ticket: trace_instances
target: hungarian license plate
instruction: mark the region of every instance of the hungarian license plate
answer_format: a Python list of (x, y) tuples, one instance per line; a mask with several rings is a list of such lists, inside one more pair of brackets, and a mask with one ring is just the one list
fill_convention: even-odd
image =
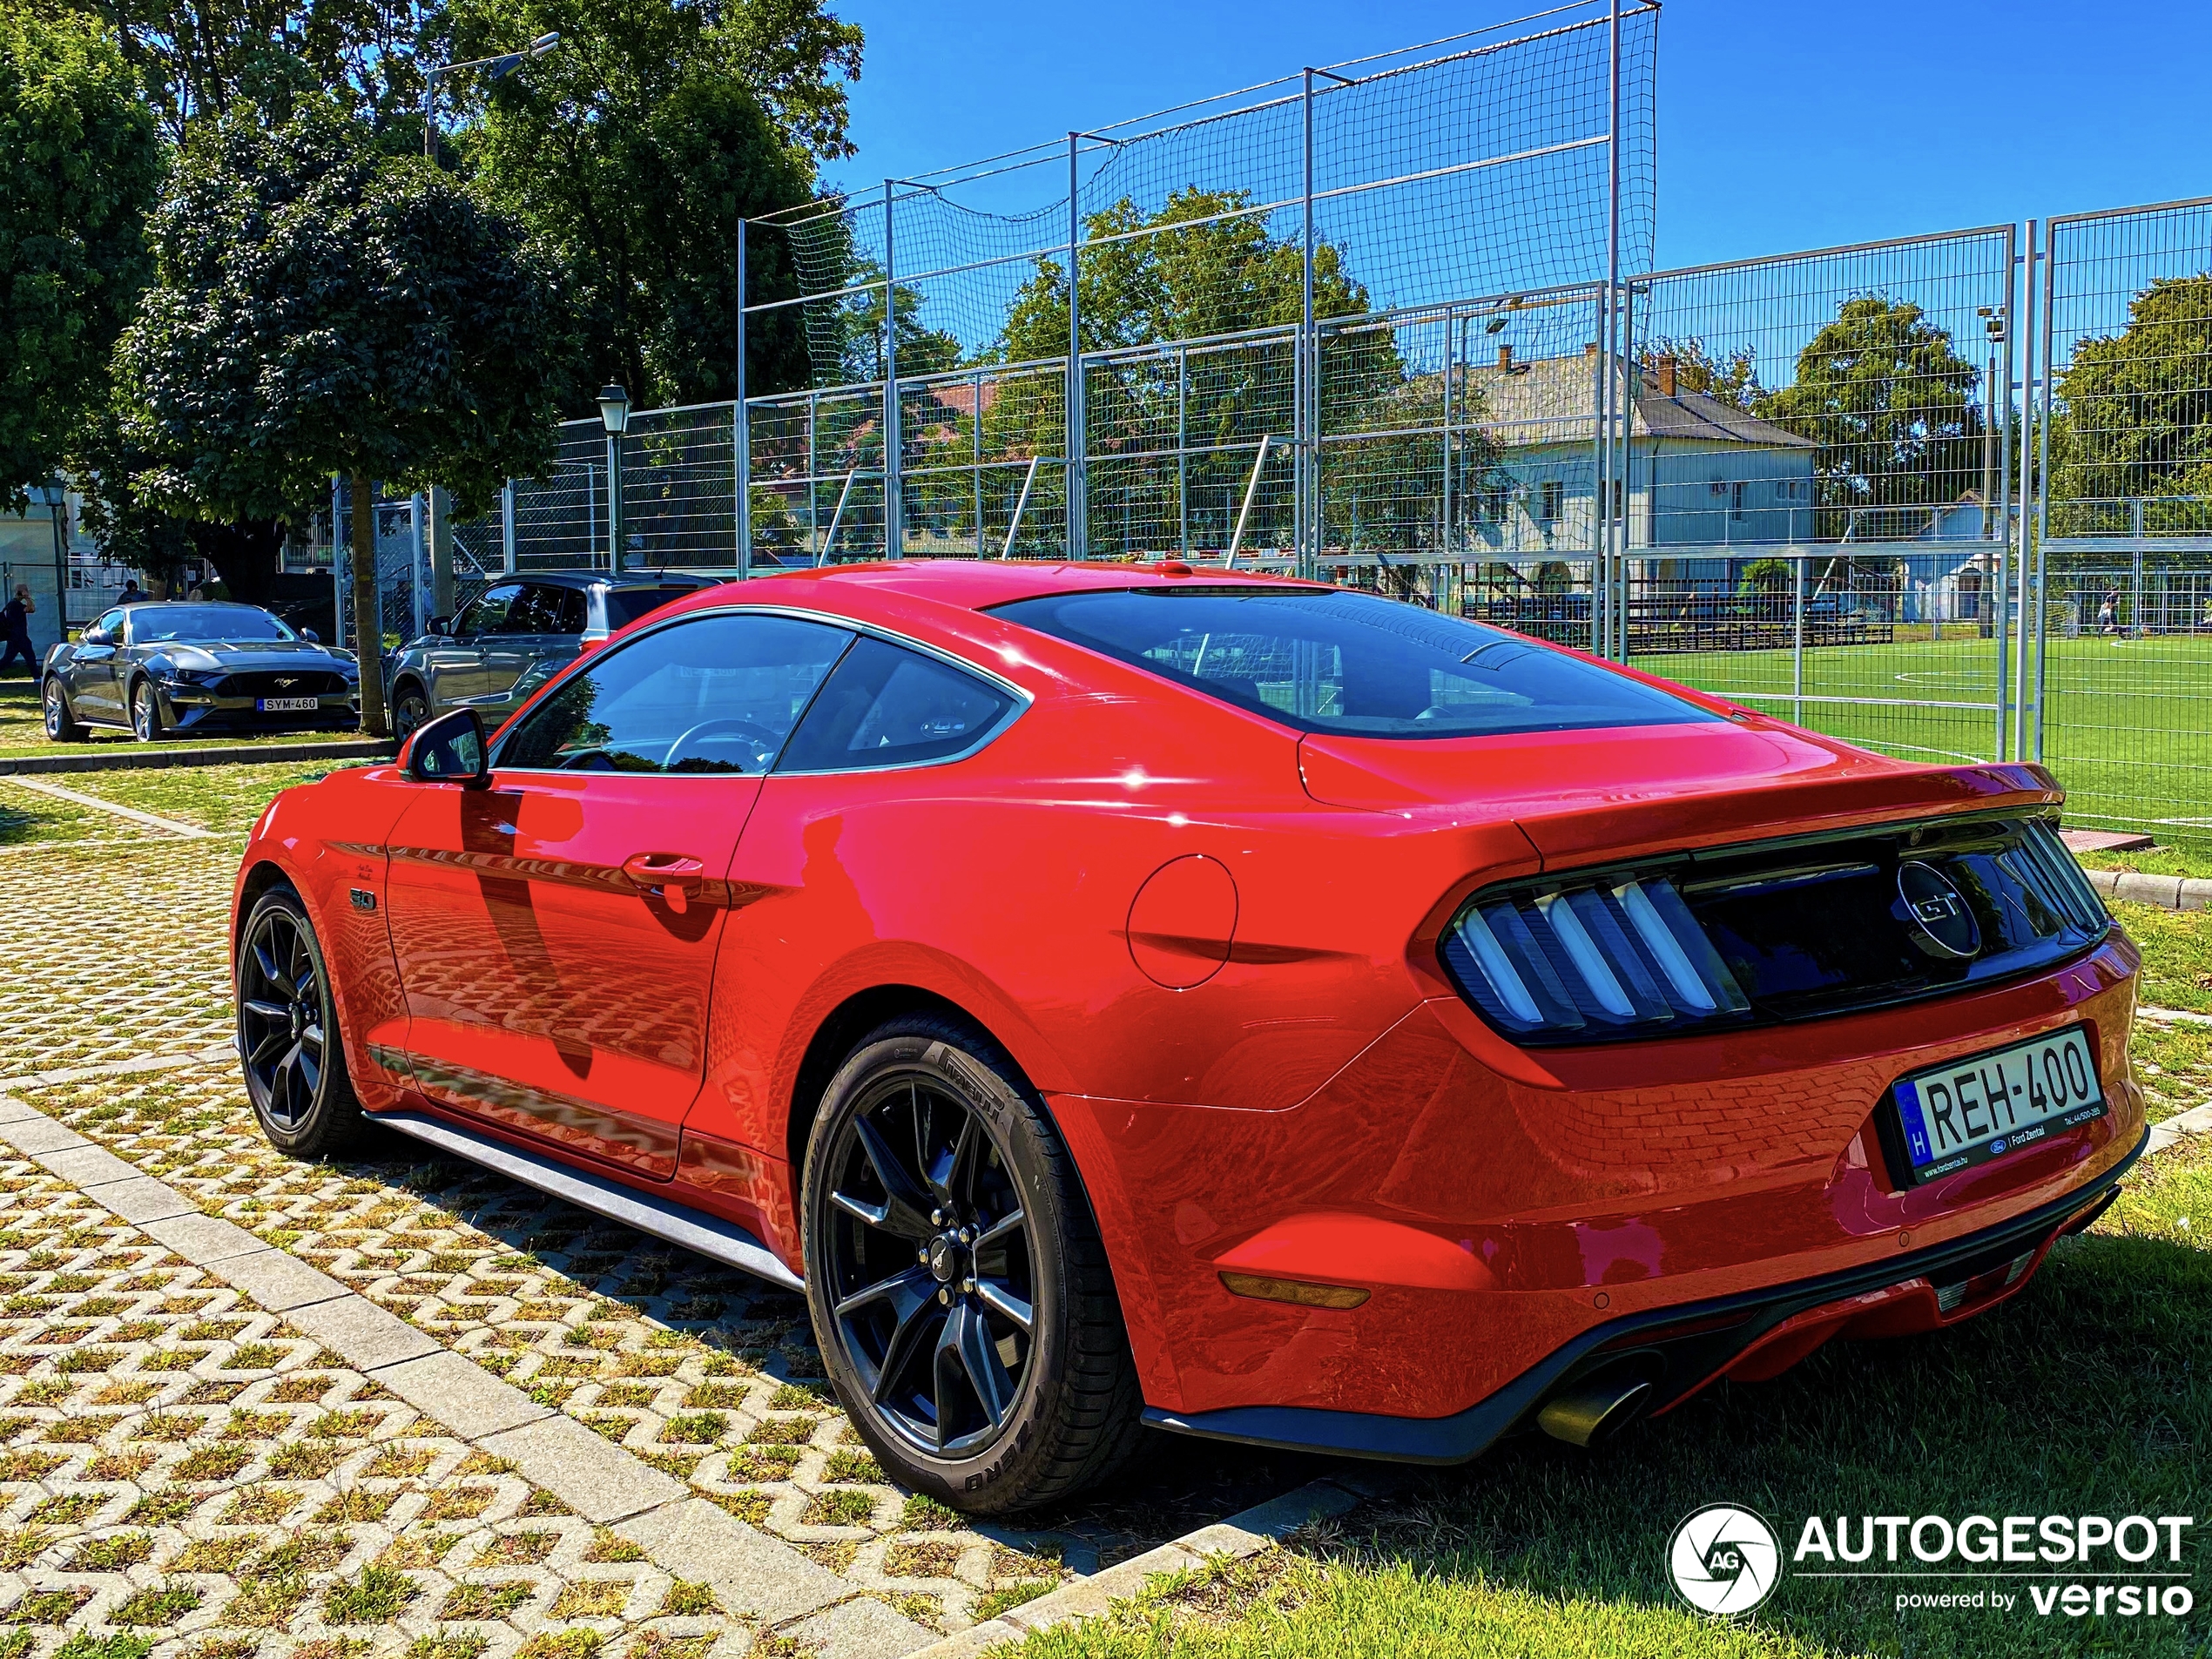
[(1909, 1075), (1894, 1084), (1892, 1094), (1911, 1184), (1916, 1185), (2000, 1157), (2102, 1116), (2107, 1109), (2086, 1028), (2075, 1024), (2034, 1039)]
[(257, 699), (257, 709), (261, 711), (276, 712), (313, 711), (320, 708), (320, 698), (311, 696), (302, 697), (269, 697)]

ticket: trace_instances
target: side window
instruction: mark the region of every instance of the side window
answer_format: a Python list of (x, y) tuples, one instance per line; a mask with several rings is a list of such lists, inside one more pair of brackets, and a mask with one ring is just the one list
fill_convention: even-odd
[(541, 588), (550, 622), (540, 631), (563, 635), (582, 635), (588, 626), (588, 596), (583, 590), (572, 588)]
[(85, 632), (99, 636), (100, 642), (111, 644), (122, 644), (125, 613), (118, 608), (102, 615)]
[(502, 743), (493, 764), (506, 769), (759, 773), (773, 764), (799, 714), (853, 637), (847, 631), (822, 624), (759, 615), (718, 615), (688, 619), (586, 659)]
[(508, 583), (489, 589), (465, 609), (457, 621), (455, 633), (460, 637), (472, 637), (502, 631), (511, 608), (523, 590), (520, 583)]
[(500, 631), (509, 634), (543, 634), (555, 631), (552, 624), (557, 615), (556, 590), (542, 584), (524, 584), (509, 610)]
[(973, 747), (993, 730), (1013, 706), (1013, 699), (1001, 691), (938, 659), (864, 636), (839, 664), (786, 749), (779, 771), (816, 772), (907, 765), (956, 756)]

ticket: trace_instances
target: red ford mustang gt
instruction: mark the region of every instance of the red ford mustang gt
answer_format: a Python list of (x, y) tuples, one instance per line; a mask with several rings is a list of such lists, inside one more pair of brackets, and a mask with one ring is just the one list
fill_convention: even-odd
[(239, 1047), (255, 1110), (278, 1147), (317, 1156), (368, 1116), (407, 1134), (806, 1293), (833, 1382), (866, 1440), (896, 1478), (976, 1512), (1061, 1497), (1108, 1472), (1144, 1422), (1204, 1436), (1419, 1461), (1455, 1461), (1527, 1425), (1585, 1443), (1721, 1378), (1770, 1377), (1829, 1339), (1933, 1330), (1984, 1312), (2110, 1201), (2146, 1130), (2126, 1058), (2138, 960), (2056, 837), (2057, 788), (2036, 766), (1906, 765), (1545, 644), (1358, 592), (1184, 568), (915, 562), (807, 572), (705, 590), (631, 628), (554, 679), (489, 742), (468, 709), (423, 727), (395, 764), (341, 772), (273, 801), (244, 853), (233, 914)]

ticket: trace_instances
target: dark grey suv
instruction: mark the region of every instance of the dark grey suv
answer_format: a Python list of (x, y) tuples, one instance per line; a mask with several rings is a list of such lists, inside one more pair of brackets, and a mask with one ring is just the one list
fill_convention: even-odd
[(677, 572), (625, 574), (544, 571), (500, 578), (451, 618), (433, 618), (429, 632), (404, 645), (391, 661), (388, 681), (395, 732), (402, 738), (431, 717), (466, 705), (478, 709), (488, 730), (496, 728), (553, 674), (579, 654), (587, 641), (600, 639), (712, 581)]

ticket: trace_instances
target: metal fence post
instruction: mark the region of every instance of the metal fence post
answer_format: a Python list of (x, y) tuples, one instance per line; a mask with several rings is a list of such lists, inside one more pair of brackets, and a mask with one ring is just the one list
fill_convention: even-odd
[(417, 637), (425, 631), (427, 624), (425, 581), (428, 557), (424, 496), (419, 491), (408, 498), (411, 543), (410, 584), (412, 633)]
[(893, 559), (902, 558), (904, 544), (901, 414), (897, 374), (895, 259), (894, 241), (894, 181), (887, 179), (884, 185), (885, 304), (886, 307), (883, 365), (885, 375), (883, 416), (884, 430), (883, 495), (885, 556)]
[[(343, 649), (348, 637), (347, 625), (347, 602), (350, 561), (341, 550), (341, 529), (346, 519), (342, 480), (339, 475), (332, 475), (331, 509), (331, 535), (334, 591), (334, 647)], [(58, 620), (65, 638), (67, 619), (65, 614)], [(65, 594), (58, 602), (66, 607)]]
[(2045, 550), (2048, 536), (2049, 461), (2048, 439), (2053, 389), (2052, 378), (2056, 225), (2046, 220), (2043, 261), (2042, 326), (2037, 354), (2043, 368), (2041, 415), (2037, 426), (2036, 487), (2033, 492), (2039, 597), (2033, 758), (2040, 764), (2044, 759), (2047, 625), (2047, 599), (2044, 597)]
[(1068, 133), (1069, 205), (1068, 245), (1069, 347), (1065, 394), (1065, 450), (1066, 541), (1070, 559), (1087, 557), (1087, 480), (1083, 374), (1080, 334), (1079, 251), (1081, 238), (1079, 190), (1079, 132)]
[(1807, 556), (1800, 554), (1793, 561), (1793, 625), (1792, 633), (1793, 724), (1802, 725), (1804, 719), (1805, 608), (1805, 581)]
[(1317, 571), (1319, 539), (1313, 520), (1318, 502), (1318, 435), (1314, 287), (1314, 71), (1309, 66), (1302, 71), (1302, 229), (1301, 317), (1293, 367), (1293, 394), (1295, 404), (1293, 537), (1297, 573), (1310, 579)]
[(747, 400), (745, 310), (747, 300), (747, 262), (746, 223), (741, 217), (736, 228), (736, 254), (738, 304), (734, 362), (735, 395), (732, 405), (735, 565), (738, 580), (750, 577), (751, 552), (749, 422)]
[(1176, 455), (1178, 514), (1178, 549), (1186, 557), (1190, 551), (1187, 405), (1188, 384), (1188, 346), (1178, 342), (1177, 348), (1177, 447)]
[(504, 573), (512, 574), (517, 568), (515, 485), (511, 477), (504, 482), (500, 495), (502, 568)]
[[(2026, 757), (2026, 705), (2029, 685), (2028, 660), (2030, 633), (2029, 606), (2032, 591), (2040, 604), (2040, 586), (2031, 590), (2031, 570), (2035, 543), (2032, 515), (2024, 509), (2017, 516), (2017, 604), (2011, 756), (2016, 759)], [(2035, 339), (2037, 244), (2035, 220), (2027, 221), (2021, 288), (2023, 301), (2022, 334), (2029, 347), (2023, 354), (2020, 434), (2023, 472), (2028, 471), (2027, 460), (2038, 428), (2034, 403), (2038, 367), (2033, 345)], [(2000, 709), (2004, 699), (2000, 685)]]

